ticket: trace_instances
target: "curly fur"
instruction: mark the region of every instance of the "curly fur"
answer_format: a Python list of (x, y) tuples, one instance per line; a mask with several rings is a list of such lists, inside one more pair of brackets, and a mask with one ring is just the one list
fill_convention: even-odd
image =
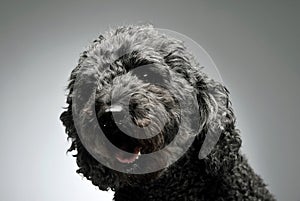
[[(67, 99), (68, 106), (60, 118), (66, 128), (66, 132), (72, 143), (68, 151), (77, 150), (76, 156), (78, 168), (77, 173), (81, 174), (102, 190), (110, 189), (115, 191), (114, 201), (123, 201), (150, 200), (154, 201), (163, 200), (215, 200), (275, 200), (260, 177), (252, 170), (244, 156), (240, 152), (241, 142), (239, 131), (235, 125), (235, 117), (232, 109), (228, 90), (221, 84), (207, 77), (182, 42), (159, 33), (150, 25), (141, 26), (123, 26), (101, 35), (81, 54), (78, 66), (72, 71), (68, 86), (69, 92)], [(104, 108), (108, 106), (109, 99), (108, 94), (112, 91), (116, 91), (120, 98), (127, 95), (132, 97), (130, 105), (136, 105), (130, 110), (135, 124), (143, 126), (148, 125), (148, 115), (147, 111), (151, 111), (152, 106), (158, 107), (170, 122), (159, 135), (148, 140), (140, 140), (135, 143), (140, 143), (144, 148), (142, 153), (149, 153), (159, 149), (169, 143), (177, 132), (176, 127), (178, 123), (178, 105), (172, 95), (166, 90), (140, 80), (138, 75), (134, 75), (130, 72), (137, 67), (146, 64), (155, 64), (164, 72), (176, 78), (173, 84), (183, 93), (196, 95), (199, 106), (199, 112), (203, 129), (197, 135), (192, 145), (180, 159), (164, 170), (142, 175), (131, 175), (112, 170), (103, 165), (90, 155), (81, 142), (74, 125), (72, 113), (72, 98), (75, 79), (82, 72), (94, 75), (97, 88), (95, 108), (99, 114), (97, 121), (104, 121), (103, 112)], [(198, 156), (201, 146), (209, 130), (213, 131), (217, 129), (222, 130), (220, 138), (208, 156), (200, 160)], [(140, 93), (130, 94), (130, 89), (135, 89)]]

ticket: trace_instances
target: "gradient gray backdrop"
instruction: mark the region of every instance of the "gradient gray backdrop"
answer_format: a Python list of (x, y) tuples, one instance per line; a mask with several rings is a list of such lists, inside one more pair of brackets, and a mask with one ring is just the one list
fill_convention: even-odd
[(80, 53), (88, 43), (109, 27), (124, 24), (150, 22), (160, 28), (170, 29), (187, 35), (205, 48), (217, 65), (226, 84), (231, 92), (231, 98), (237, 119), (238, 128), (242, 131), (243, 149), (256, 172), (261, 175), (279, 200), (292, 201), (300, 201), (300, 163), (299, 106), (300, 98), (299, 37), (300, 1), (295, 0), (279, 1), (253, 1), (214, 0), (206, 1), (149, 1), (80, 1), (32, 1), (1, 1), (0, 8), (0, 87), (1, 91), (0, 120), (1, 131), (0, 140), (0, 201), (50, 201), (57, 200), (72, 201), (89, 200), (112, 200), (112, 193), (100, 192), (90, 183), (75, 173), (76, 165), (74, 158), (64, 154), (69, 145), (63, 127), (58, 119), (65, 101), (64, 90), (70, 72), (76, 65)]

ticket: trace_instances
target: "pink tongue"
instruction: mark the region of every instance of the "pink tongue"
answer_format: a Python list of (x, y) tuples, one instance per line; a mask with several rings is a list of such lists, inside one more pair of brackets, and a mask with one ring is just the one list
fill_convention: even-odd
[(116, 158), (119, 162), (124, 163), (131, 163), (135, 161), (137, 159), (139, 151), (140, 151), (140, 148), (135, 148), (134, 153), (128, 153), (120, 152), (115, 155)]
[(138, 154), (133, 154), (131, 157), (127, 158), (123, 157), (118, 154), (115, 156), (118, 161), (122, 163), (131, 163), (135, 161), (138, 156)]

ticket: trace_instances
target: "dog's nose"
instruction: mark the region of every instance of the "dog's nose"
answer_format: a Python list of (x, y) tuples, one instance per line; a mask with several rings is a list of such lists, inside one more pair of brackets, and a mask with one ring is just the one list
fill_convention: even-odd
[[(125, 119), (124, 113), (124, 109), (122, 105), (112, 105), (110, 106), (104, 110), (106, 112), (101, 116), (104, 117), (106, 123), (109, 122), (111, 122), (107, 124), (115, 125), (119, 125), (123, 124), (123, 120)], [(110, 123), (113, 122), (115, 123)]]
[(121, 112), (123, 109), (124, 108), (120, 105), (113, 105), (111, 106), (104, 111), (106, 112)]

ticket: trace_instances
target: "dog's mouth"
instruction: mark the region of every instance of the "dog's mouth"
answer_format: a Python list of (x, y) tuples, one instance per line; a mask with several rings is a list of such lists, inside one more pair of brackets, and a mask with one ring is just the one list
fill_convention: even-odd
[(125, 164), (130, 164), (136, 162), (139, 158), (140, 156), (143, 152), (143, 147), (139, 140), (124, 133), (118, 127), (113, 119), (112, 114), (111, 112), (107, 112), (103, 114), (98, 118), (98, 120), (99, 124), (104, 134), (111, 143), (119, 149), (119, 150), (114, 153), (112, 153), (113, 157), (119, 162)]
[[(129, 154), (125, 152), (119, 151), (119, 152), (115, 154), (115, 158), (121, 163), (128, 163), (126, 164), (132, 163), (139, 159), (139, 157), (141, 154), (141, 148), (139, 147), (135, 147), (134, 152), (131, 154)], [(123, 149), (124, 151), (124, 148)]]

